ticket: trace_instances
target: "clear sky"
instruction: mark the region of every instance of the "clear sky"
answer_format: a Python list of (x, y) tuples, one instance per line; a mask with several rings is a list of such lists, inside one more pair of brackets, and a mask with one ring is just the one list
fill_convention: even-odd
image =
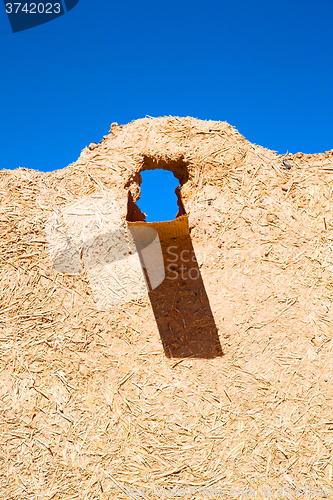
[(12, 34), (3, 3), (0, 4), (0, 112), (1, 168), (24, 167), (46, 171), (63, 168), (78, 158), (82, 149), (93, 141), (98, 142), (107, 133), (112, 122), (124, 124), (146, 115), (155, 116), (173, 115), (227, 121), (250, 141), (281, 153), (302, 151), (308, 154), (333, 149), (333, 0), (227, 0), (186, 1), (174, 0), (130, 0), (126, 1), (98, 0), (81, 0), (70, 12), (44, 25)]

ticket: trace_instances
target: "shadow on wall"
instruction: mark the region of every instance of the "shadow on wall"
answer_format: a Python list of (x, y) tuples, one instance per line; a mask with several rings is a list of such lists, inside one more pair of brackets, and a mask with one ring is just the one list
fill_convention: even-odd
[[(145, 223), (145, 216), (134, 202), (131, 193), (128, 194), (128, 209), (127, 218), (129, 230), (132, 234), (149, 290), (149, 296), (152, 307), (166, 356), (178, 358), (192, 357), (211, 358), (223, 355), (217, 329), (196, 258), (189, 232), (188, 219), (182, 201), (179, 186), (175, 191), (177, 196), (179, 211), (173, 221)], [(158, 245), (163, 257), (162, 262), (152, 262), (158, 253), (154, 250), (152, 258), (147, 261), (146, 248), (152, 244), (152, 237), (147, 241), (148, 228), (158, 234)]]

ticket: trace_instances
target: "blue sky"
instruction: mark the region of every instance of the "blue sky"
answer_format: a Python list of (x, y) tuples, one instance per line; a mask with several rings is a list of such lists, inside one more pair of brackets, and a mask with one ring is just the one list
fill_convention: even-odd
[(112, 122), (123, 124), (146, 115), (155, 116), (173, 115), (227, 121), (250, 141), (282, 153), (303, 151), (308, 154), (333, 149), (333, 4), (331, 0), (314, 1), (306, 0), (254, 1), (243, 0), (221, 1), (130, 0), (124, 2), (80, 0), (77, 6), (65, 15), (39, 27), (12, 34), (4, 6), (0, 3), (0, 114), (1, 168), (15, 168), (19, 166), (46, 171), (63, 168), (77, 159), (82, 149), (92, 141), (98, 142), (107, 133)]

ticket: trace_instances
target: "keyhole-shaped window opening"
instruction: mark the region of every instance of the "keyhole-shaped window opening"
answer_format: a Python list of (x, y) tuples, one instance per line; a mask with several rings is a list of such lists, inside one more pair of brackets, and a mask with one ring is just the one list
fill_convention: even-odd
[(177, 205), (177, 196), (174, 189), (181, 184), (171, 171), (160, 169), (156, 169), (154, 170), (146, 170), (141, 173), (142, 180), (141, 189), (141, 194), (137, 204), (141, 211), (146, 214), (146, 222), (157, 222), (174, 220), (179, 209)]

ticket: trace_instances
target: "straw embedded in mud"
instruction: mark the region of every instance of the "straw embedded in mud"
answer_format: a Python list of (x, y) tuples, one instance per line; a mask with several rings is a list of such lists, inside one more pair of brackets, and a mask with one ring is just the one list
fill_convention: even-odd
[[(228, 496), (233, 489), (253, 488), (258, 497), (269, 486), (274, 496), (285, 483), (328, 493), (332, 479), (331, 408), (332, 402), (332, 285), (333, 262), (332, 173), (333, 151), (314, 155), (292, 154), (286, 158), (251, 143), (225, 122), (202, 121), (191, 118), (166, 117), (140, 120), (116, 128), (97, 145), (84, 149), (79, 159), (65, 169), (49, 173), (25, 170), (0, 171), (0, 444), (0, 498), (31, 499), (120, 498), (136, 497), (135, 488), (163, 488), (170, 493), (174, 487), (224, 488)], [(78, 274), (54, 270), (46, 232), (46, 220), (79, 202), (112, 192), (117, 202), (121, 224), (126, 228), (128, 191), (136, 202), (140, 194), (139, 174), (143, 169), (162, 166), (176, 172), (182, 186), (182, 196), (188, 217), (191, 240), (224, 356), (212, 358), (188, 357), (166, 358), (150, 299), (145, 292), (115, 306), (99, 310), (88, 270), (84, 265)], [(185, 312), (173, 302), (163, 301), (156, 287), (156, 306), (175, 321)], [(102, 248), (105, 235), (94, 214), (95, 235)], [(203, 324), (206, 318), (191, 310), (191, 321)], [(287, 160), (292, 168), (284, 168), (283, 159)], [(179, 296), (179, 304), (185, 304), (187, 299)]]

